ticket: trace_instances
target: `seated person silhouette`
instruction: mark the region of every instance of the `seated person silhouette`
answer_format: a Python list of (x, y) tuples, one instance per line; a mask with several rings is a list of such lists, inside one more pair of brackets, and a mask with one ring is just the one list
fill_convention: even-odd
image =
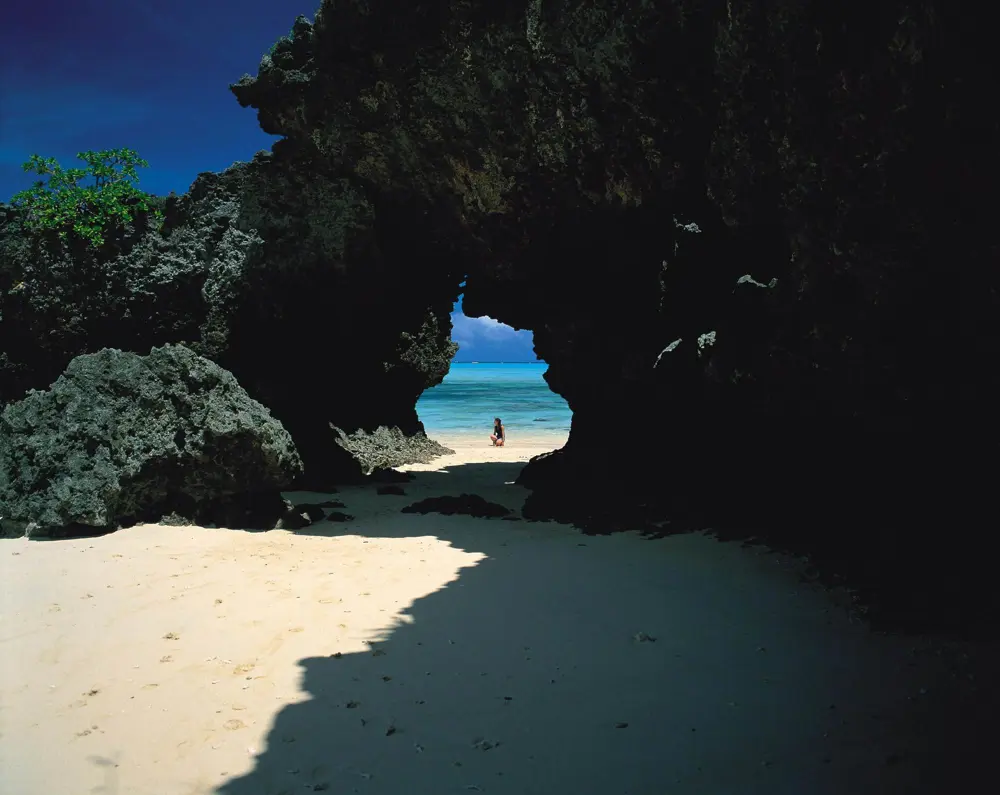
[(493, 432), (490, 437), (491, 441), (494, 446), (504, 446), (505, 440), (505, 430), (500, 418), (496, 417), (494, 420), (494, 425)]

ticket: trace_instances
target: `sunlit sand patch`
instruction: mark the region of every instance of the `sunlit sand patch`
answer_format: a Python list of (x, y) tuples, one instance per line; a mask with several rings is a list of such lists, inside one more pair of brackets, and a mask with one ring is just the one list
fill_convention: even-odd
[[(365, 653), (409, 619), (401, 614), (417, 600), (455, 581), (460, 571), (483, 558), (430, 537), (382, 539), (377, 550), (378, 564), (355, 565), (368, 550), (368, 538), (357, 535), (330, 538), (277, 531), (265, 534), (195, 527), (140, 526), (101, 538), (45, 544), (18, 539), (3, 542), (0, 576), (13, 600), (5, 603), (0, 628), (4, 648), (0, 682), (5, 724), (0, 746), (3, 791), (21, 795), (90, 790), (102, 786), (106, 770), (90, 760), (120, 756), (116, 770), (121, 793), (215, 792), (208, 783), (192, 788), (192, 781), (215, 782), (250, 771), (276, 716), (284, 707), (312, 698), (300, 688), (300, 659)], [(172, 600), (171, 574), (182, 573), (199, 592), (185, 600)], [(105, 551), (104, 563), (78, 563), (78, 554), (89, 546)], [(267, 592), (269, 579), (292, 590), (291, 603)], [(39, 765), (32, 761), (59, 747), (58, 764)], [(45, 628), (40, 621), (43, 615), (58, 615), (58, 621)], [(117, 598), (115, 589), (128, 585), (128, 599)], [(112, 587), (95, 592), (95, 581)], [(192, 557), (206, 564), (189, 567)]]

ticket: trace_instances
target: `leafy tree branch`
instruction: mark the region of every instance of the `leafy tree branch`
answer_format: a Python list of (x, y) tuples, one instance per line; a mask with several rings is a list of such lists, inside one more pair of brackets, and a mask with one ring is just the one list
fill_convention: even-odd
[(52, 157), (44, 158), (35, 153), (22, 167), (25, 172), (33, 172), (44, 178), (37, 181), (33, 187), (15, 194), (10, 204), (26, 212), (26, 225), (34, 231), (54, 231), (64, 242), (72, 236), (95, 248), (100, 248), (109, 236), (121, 230), (141, 213), (149, 213), (156, 224), (163, 218), (155, 203), (155, 198), (139, 189), (137, 168), (149, 166), (134, 150), (122, 148), (78, 153), (77, 158), (86, 164), (86, 168), (64, 168)]

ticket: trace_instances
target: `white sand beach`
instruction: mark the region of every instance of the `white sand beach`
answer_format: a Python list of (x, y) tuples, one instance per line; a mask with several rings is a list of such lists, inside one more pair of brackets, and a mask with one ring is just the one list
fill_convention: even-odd
[(295, 502), (341, 499), (353, 522), (322, 522), (293, 533), (144, 525), (90, 540), (0, 541), (0, 791), (6, 795), (271, 795), (306, 792), (430, 795), (477, 792), (516, 795), (708, 795), (963, 792), (933, 772), (946, 765), (975, 765), (976, 758), (944, 758), (963, 742), (950, 719), (982, 700), (959, 649), (922, 639), (882, 636), (855, 621), (820, 587), (802, 582), (795, 561), (698, 534), (648, 541), (633, 533), (594, 538), (557, 524), (399, 513), (402, 507), (427, 496), (470, 492), (518, 509), (527, 492), (512, 483), (526, 458), (553, 446), (552, 437), (512, 437), (506, 448), (492, 448), (485, 439), (439, 439), (457, 452), (416, 470), (405, 496), (377, 495), (374, 486), (346, 488), (334, 495), (292, 493)]

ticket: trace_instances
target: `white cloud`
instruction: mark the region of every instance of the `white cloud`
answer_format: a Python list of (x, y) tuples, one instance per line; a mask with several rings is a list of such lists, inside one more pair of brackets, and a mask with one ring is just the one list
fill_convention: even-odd
[(465, 316), (463, 312), (453, 312), (452, 317), (453, 328), (452, 339), (460, 345), (459, 358), (481, 357), (486, 360), (495, 360), (530, 361), (535, 360), (532, 331), (526, 330), (517, 330), (488, 316), (474, 317)]
[(531, 338), (531, 331), (519, 331), (488, 316), (474, 317), (469, 317), (460, 312), (456, 312), (451, 315), (454, 329), (453, 336), (456, 340), (462, 337), (471, 339), (482, 338), (494, 340), (513, 339), (519, 337)]

